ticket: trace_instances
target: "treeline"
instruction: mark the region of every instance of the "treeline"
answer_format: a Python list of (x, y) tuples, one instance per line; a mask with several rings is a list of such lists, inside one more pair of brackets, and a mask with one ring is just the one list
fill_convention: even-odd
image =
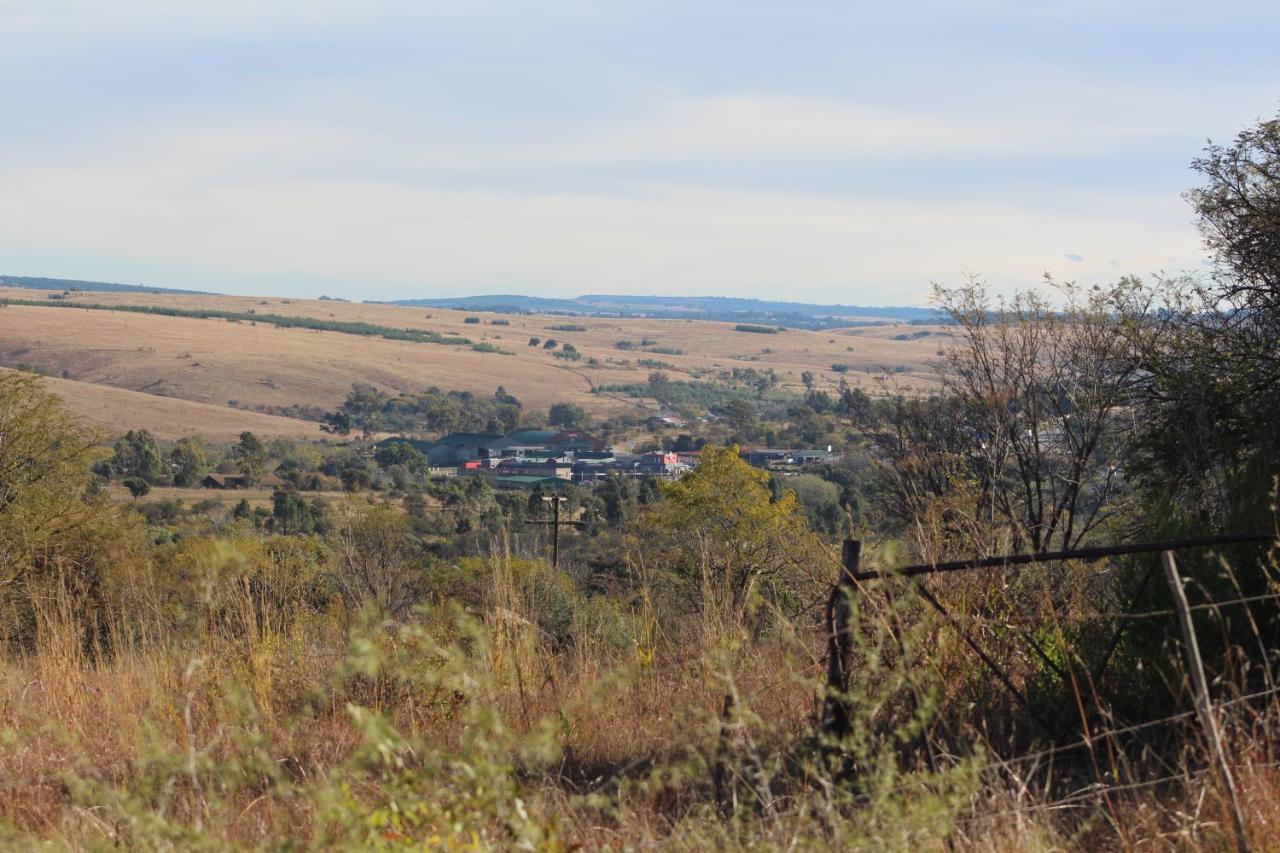
[(53, 307), (122, 312), (197, 319), (218, 319), (240, 323), (261, 323), (281, 328), (297, 328), (420, 343), (463, 346), (472, 344), (471, 340), (463, 337), (447, 336), (435, 331), (392, 327), (356, 321), (343, 321), (266, 313), (230, 311), (214, 309), (183, 309), (167, 306), (117, 305), (56, 300), (44, 301), (0, 298), (0, 305), (16, 305), (36, 307)]
[(367, 383), (356, 383), (339, 409), (325, 415), (326, 430), (345, 436), (356, 429), (367, 435), (383, 430), (405, 433), (440, 434), (457, 431), (466, 432), (502, 433), (513, 430), (523, 422), (527, 425), (542, 425), (529, 422), (520, 401), (500, 386), (491, 397), (485, 397), (466, 391), (445, 391), (433, 386), (420, 393), (402, 393), (392, 396)]

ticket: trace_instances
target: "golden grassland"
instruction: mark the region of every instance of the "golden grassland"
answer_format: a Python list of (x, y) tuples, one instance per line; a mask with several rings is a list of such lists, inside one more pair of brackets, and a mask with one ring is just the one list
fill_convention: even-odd
[(148, 428), (157, 438), (168, 440), (197, 435), (216, 443), (233, 441), (243, 430), (250, 430), (265, 438), (319, 439), (324, 436), (317, 423), (247, 411), (174, 397), (129, 390), (105, 384), (46, 377), (45, 387), (64, 401), (86, 423), (113, 433), (140, 427)]
[[(418, 343), (270, 325), (58, 307), (7, 306), (0, 311), (0, 366), (26, 365), (77, 384), (50, 383), (78, 414), (111, 430), (143, 425), (165, 436), (222, 430), (236, 433), (236, 424), (269, 434), (314, 435), (314, 426), (276, 421), (250, 425), (246, 413), (185, 407), (175, 400), (226, 408), (310, 406), (332, 409), (341, 402), (353, 382), (368, 382), (390, 393), (420, 391), (431, 386), (490, 395), (500, 384), (529, 406), (542, 409), (557, 401), (579, 404), (599, 417), (636, 405), (632, 399), (592, 392), (594, 386), (643, 382), (652, 368), (637, 364), (642, 359), (658, 360), (672, 379), (691, 379), (702, 372), (747, 367), (775, 369), (784, 385), (800, 389), (802, 372), (812, 372), (819, 387), (834, 388), (841, 377), (831, 365), (848, 364), (847, 382), (874, 392), (877, 378), (888, 373), (896, 384), (920, 390), (936, 386), (933, 363), (950, 336), (946, 328), (908, 325), (754, 334), (733, 331), (733, 324), (696, 320), (612, 319), (478, 313), (332, 301), (227, 296), (117, 293), (74, 293), (71, 302), (110, 305), (147, 305), (284, 315), (429, 330), (496, 345), (510, 354), (482, 353), (465, 346)], [(582, 352), (584, 360), (572, 363), (527, 344), (534, 337), (570, 342)], [(145, 417), (130, 417), (128, 400), (105, 393), (99, 399), (83, 385), (150, 394), (150, 408), (136, 402)], [(646, 338), (681, 355), (617, 350), (620, 339), (639, 343)], [(47, 292), (0, 287), (0, 297), (43, 300)], [(556, 332), (553, 325), (585, 325), (586, 332)], [(488, 324), (496, 317), (509, 321), (507, 327)], [(467, 316), (480, 316), (482, 324), (466, 324)], [(600, 366), (586, 366), (592, 356)]]

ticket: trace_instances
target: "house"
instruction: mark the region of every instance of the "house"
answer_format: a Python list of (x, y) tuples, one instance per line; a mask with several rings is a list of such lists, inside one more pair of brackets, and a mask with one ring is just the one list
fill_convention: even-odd
[(491, 446), (504, 440), (504, 436), (493, 434), (455, 432), (442, 437), (431, 444), (425, 453), (430, 466), (458, 466), (465, 462), (488, 459), (491, 454)]
[(686, 426), (686, 421), (677, 415), (670, 413), (659, 413), (648, 418), (646, 422), (649, 429), (656, 430), (671, 428), (680, 428)]
[(769, 469), (786, 469), (800, 467), (816, 463), (833, 461), (835, 456), (829, 447), (825, 450), (809, 449), (798, 450), (763, 448), (744, 448), (740, 450), (740, 457), (754, 467)]
[(224, 489), (236, 489), (245, 488), (251, 486), (270, 489), (287, 487), (288, 483), (279, 476), (273, 473), (268, 473), (256, 478), (251, 485), (243, 474), (231, 473), (224, 474), (215, 472), (207, 475), (201, 482), (201, 488)]
[(573, 463), (562, 459), (507, 459), (500, 462), (494, 469), (496, 476), (531, 476), (550, 477), (567, 479), (572, 475)]
[(245, 479), (242, 475), (236, 474), (209, 473), (200, 483), (202, 488), (217, 489), (237, 489), (245, 487)]
[(688, 466), (681, 464), (676, 453), (668, 451), (651, 451), (640, 455), (634, 464), (635, 471), (641, 476), (646, 475), (661, 477), (670, 479), (678, 477), (687, 470)]
[(786, 449), (760, 448), (750, 448), (742, 447), (739, 453), (740, 457), (750, 465), (761, 468), (766, 468), (785, 459), (788, 453)]

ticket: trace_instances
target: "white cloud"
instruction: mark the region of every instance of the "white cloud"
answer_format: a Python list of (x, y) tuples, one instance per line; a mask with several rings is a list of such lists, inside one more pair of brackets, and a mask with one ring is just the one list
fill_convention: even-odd
[[(0, 207), (0, 247), (31, 247), (218, 270), (250, 292), (254, 276), (318, 277), (363, 282), (362, 293), (373, 298), (498, 287), (544, 292), (635, 291), (662, 293), (732, 292), (765, 296), (787, 295), (846, 302), (890, 302), (912, 300), (923, 283), (973, 269), (1000, 285), (1035, 282), (1041, 272), (1062, 266), (1061, 242), (1093, 247), (1090, 256), (1120, 258), (1127, 269), (1143, 273), (1174, 250), (1184, 253), (1190, 266), (1198, 257), (1193, 233), (1112, 208), (1077, 217), (1005, 204), (908, 203), (873, 197), (840, 198), (674, 189), (650, 193), (645, 198), (439, 190), (388, 183), (299, 179), (267, 184), (228, 184), (197, 189), (159, 179), (153, 171), (30, 171), (2, 176), (13, 197), (30, 201)], [(1116, 275), (1106, 264), (1071, 263), (1073, 277), (1107, 279)]]

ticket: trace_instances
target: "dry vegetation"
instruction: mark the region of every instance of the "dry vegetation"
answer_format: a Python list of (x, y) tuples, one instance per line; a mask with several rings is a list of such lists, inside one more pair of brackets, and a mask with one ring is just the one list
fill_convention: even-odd
[[(530, 406), (543, 409), (555, 402), (577, 403), (599, 417), (632, 405), (630, 400), (591, 392), (594, 386), (643, 382), (651, 369), (638, 363), (643, 358), (662, 362), (672, 379), (686, 379), (739, 367), (774, 368), (785, 386), (801, 389), (801, 373), (813, 373), (817, 387), (835, 388), (842, 375), (850, 384), (875, 390), (875, 378), (889, 372), (901, 386), (920, 389), (937, 386), (934, 363), (949, 334), (945, 328), (901, 325), (811, 332), (795, 330), (769, 335), (735, 333), (733, 324), (702, 321), (571, 318), (587, 332), (557, 332), (550, 327), (566, 323), (566, 317), (488, 314), (331, 301), (163, 294), (75, 293), (67, 301), (109, 305), (151, 305), (355, 321), (399, 328), (424, 329), (491, 343), (510, 354), (474, 352), (470, 347), (420, 343), (249, 323), (13, 304), (0, 310), (0, 366), (31, 366), (50, 376), (162, 397), (144, 407), (150, 420), (126, 417), (128, 404), (72, 384), (56, 389), (78, 412), (115, 431), (145, 424), (158, 434), (175, 436), (199, 430), (205, 421), (235, 433), (238, 414), (187, 408), (170, 400), (185, 400), (226, 408), (233, 400), (238, 408), (306, 406), (332, 410), (340, 404), (354, 382), (367, 382), (392, 393), (420, 391), (431, 385), (489, 395), (501, 384)], [(570, 342), (584, 355), (582, 361), (568, 362), (527, 343), (534, 337)], [(623, 341), (657, 341), (653, 346), (682, 352), (674, 354), (615, 349)], [(244, 426), (270, 434), (305, 434), (310, 425), (278, 425)], [(45, 292), (0, 287), (0, 297), (43, 300)], [(509, 319), (507, 327), (464, 323), (467, 316)], [(833, 373), (832, 364), (849, 364), (849, 373)]]

